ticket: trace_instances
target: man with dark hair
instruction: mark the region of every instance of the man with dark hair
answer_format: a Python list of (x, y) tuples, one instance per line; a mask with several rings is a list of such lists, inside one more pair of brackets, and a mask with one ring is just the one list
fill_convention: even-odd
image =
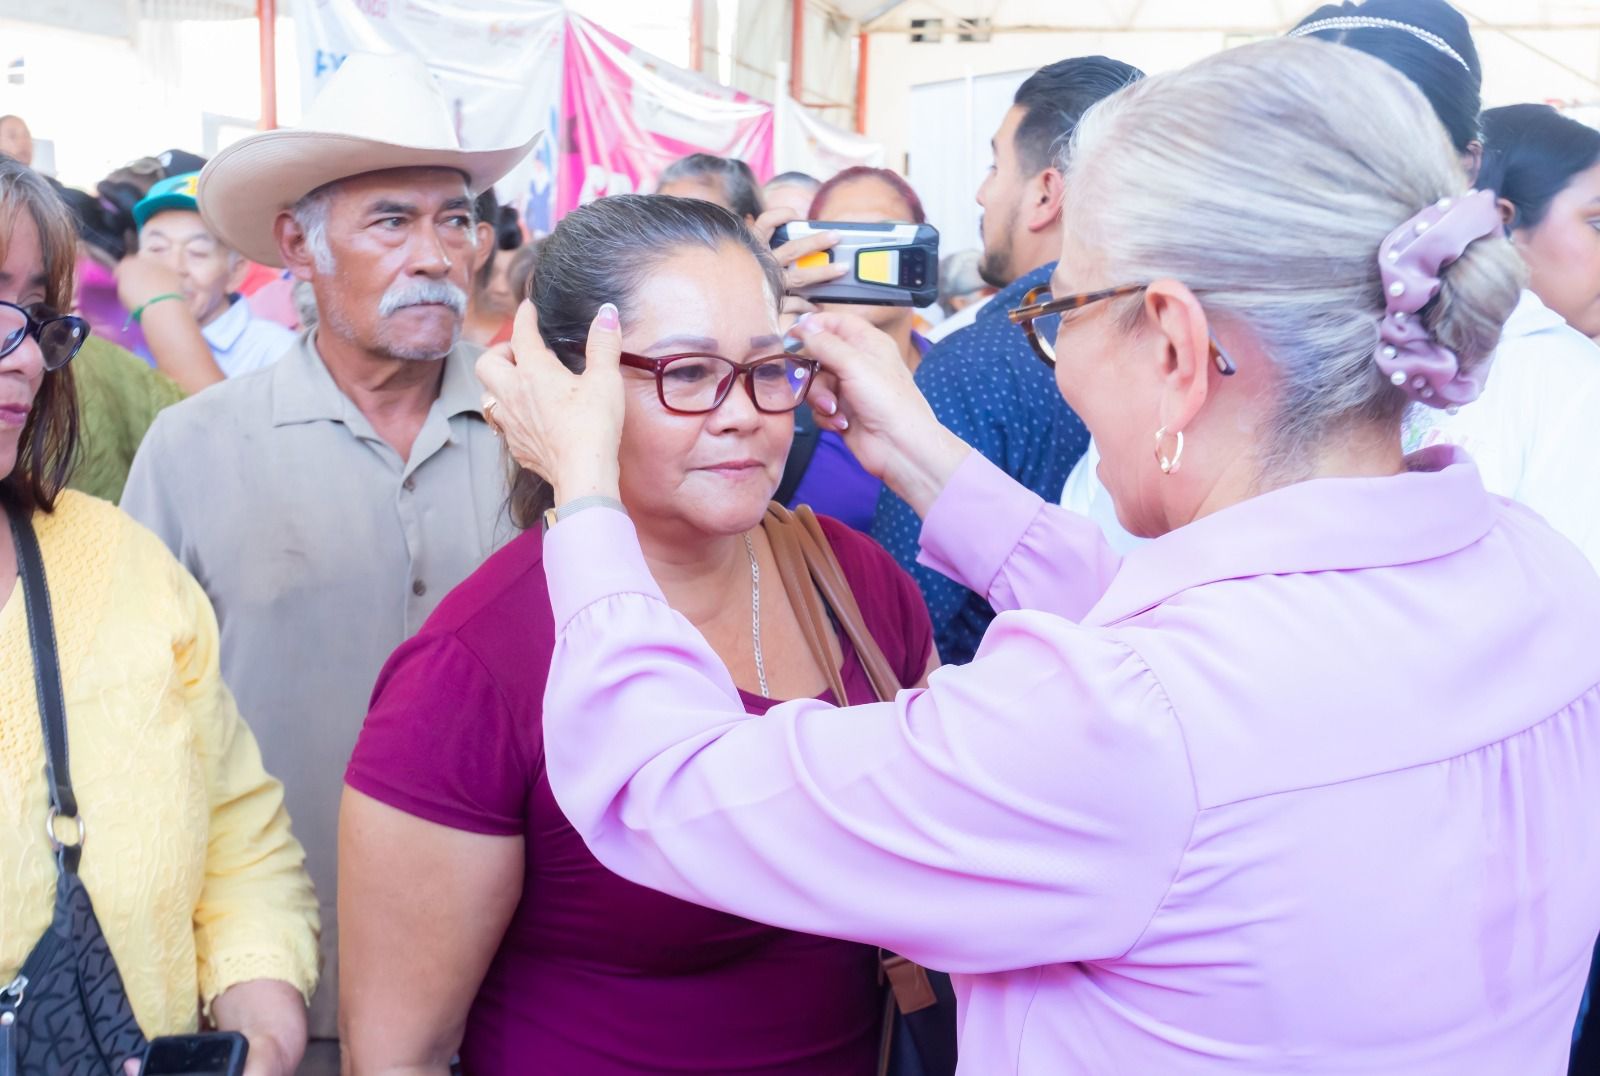
[(1040, 69), (1020, 86), (991, 143), (994, 164), (976, 197), (984, 211), (981, 227), (984, 249), (980, 272), (992, 286), (1003, 289), (1031, 270), (1056, 259), (1061, 243), (1062, 160), (1070, 137), (1085, 110), (1143, 75), (1137, 68), (1099, 55), (1061, 61)]
[(755, 175), (747, 163), (736, 158), (726, 158), (704, 153), (695, 153), (682, 158), (669, 165), (659, 178), (656, 193), (669, 196), (696, 198), (718, 204), (744, 218), (747, 224), (752, 224), (763, 211), (762, 199)]
[[(1137, 68), (1099, 55), (1065, 60), (1040, 69), (1020, 86), (992, 141), (994, 163), (976, 196), (983, 211), (981, 277), (1001, 290), (970, 325), (934, 345), (917, 369), (915, 380), (943, 424), (1023, 484), (1052, 503), (1058, 499), (1066, 476), (1089, 442), (1088, 432), (1057, 391), (1052, 371), (1035, 358), (1023, 332), (1005, 317), (1031, 291), (1047, 284), (1062, 244), (1063, 159), (1072, 133), (1085, 110), (1143, 76)], [(880, 498), (872, 533), (916, 578), (929, 605), (941, 657), (946, 664), (970, 661), (993, 613), (986, 599), (916, 562), (921, 524), (911, 507), (886, 489)]]

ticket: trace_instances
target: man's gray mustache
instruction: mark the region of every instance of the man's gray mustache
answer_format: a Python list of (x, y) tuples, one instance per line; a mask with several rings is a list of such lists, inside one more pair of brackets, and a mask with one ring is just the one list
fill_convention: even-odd
[(458, 316), (464, 316), (467, 304), (467, 295), (461, 288), (447, 281), (425, 280), (413, 280), (400, 282), (390, 287), (380, 301), (379, 316), (386, 317), (404, 308), (417, 305), (434, 304), (447, 306)]

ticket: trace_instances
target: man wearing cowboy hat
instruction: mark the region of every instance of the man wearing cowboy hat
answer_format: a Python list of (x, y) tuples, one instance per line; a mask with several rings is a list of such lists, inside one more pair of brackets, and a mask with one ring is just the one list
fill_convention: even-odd
[(508, 487), (499, 444), (482, 414), (471, 349), (459, 341), (475, 250), (473, 197), (509, 171), (533, 144), (476, 152), (460, 147), (448, 106), (420, 61), (410, 56), (351, 55), (308, 110), (302, 128), (261, 133), (222, 150), (200, 174), (197, 199), (211, 234), (252, 260), (285, 267), (314, 291), (320, 321), (268, 369), (224, 382), (165, 412), (152, 427), (133, 465), (122, 506), (161, 536), (206, 588), (221, 624), (223, 674), (259, 741), (269, 770), (281, 779), (322, 908), (323, 979), (311, 1007), (306, 1072), (337, 1072), (336, 834), (343, 775), (381, 665), (423, 622), (440, 600), (513, 533), (503, 511)]

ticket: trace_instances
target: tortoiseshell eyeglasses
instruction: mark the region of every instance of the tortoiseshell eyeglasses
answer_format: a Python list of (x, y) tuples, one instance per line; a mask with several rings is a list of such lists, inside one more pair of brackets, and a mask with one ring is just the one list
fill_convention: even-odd
[[(1033, 288), (1024, 296), (1023, 305), (1008, 312), (1009, 319), (1023, 329), (1037, 357), (1052, 369), (1056, 362), (1056, 343), (1064, 315), (1100, 301), (1139, 293), (1148, 288), (1147, 284), (1131, 284), (1053, 299), (1048, 285)], [(1221, 374), (1232, 375), (1238, 369), (1207, 326), (1214, 359)]]

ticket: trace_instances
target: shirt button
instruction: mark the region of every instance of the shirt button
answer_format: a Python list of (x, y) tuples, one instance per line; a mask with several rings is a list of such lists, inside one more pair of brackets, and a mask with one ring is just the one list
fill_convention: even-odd
[(407, 476), (402, 483), (402, 487), (405, 491), (410, 492), (414, 491), (416, 487), (414, 476)]
[(421, 596), (425, 594), (427, 589), (425, 584), (421, 579), (417, 579), (413, 583), (411, 588), (414, 595)]

